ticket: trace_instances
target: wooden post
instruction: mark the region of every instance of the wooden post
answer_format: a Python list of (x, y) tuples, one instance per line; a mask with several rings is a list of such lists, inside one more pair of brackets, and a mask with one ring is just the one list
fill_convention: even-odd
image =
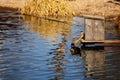
[(89, 19), (85, 19), (85, 41), (88, 42), (86, 41), (91, 42), (103, 42), (104, 40), (104, 21), (102, 20)]

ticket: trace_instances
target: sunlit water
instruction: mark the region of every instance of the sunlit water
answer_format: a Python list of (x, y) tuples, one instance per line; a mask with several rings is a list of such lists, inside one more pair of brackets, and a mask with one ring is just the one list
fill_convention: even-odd
[[(77, 17), (71, 18), (64, 18), (69, 21), (73, 21), (74, 22), (70, 24), (66, 24), (47, 20), (31, 17), (30, 16), (24, 17), (24, 20), (19, 16), (16, 17), (8, 19), (4, 18), (1, 18), (1, 21), (9, 23), (9, 22), (13, 23), (17, 23), (22, 22), (21, 25), (16, 28), (15, 26), (11, 28), (11, 26), (9, 25), (6, 26), (9, 28), (2, 28), (7, 25), (1, 25), (0, 26), (0, 76), (0, 80), (120, 80), (120, 48), (119, 46), (115, 47), (104, 47), (104, 49), (96, 50), (90, 50), (92, 49), (86, 50), (82, 49), (82, 54), (81, 56), (77, 55), (72, 55), (70, 51), (70, 47), (72, 40), (78, 37), (80, 33), (80, 32), (84, 30), (84, 26), (76, 25), (74, 24), (78, 24), (80, 21), (83, 25), (84, 23), (84, 19), (82, 18)], [(104, 36), (108, 39), (120, 39), (119, 33), (120, 29), (107, 29), (109, 30), (113, 30), (113, 32), (111, 31), (106, 31), (106, 36)], [(112, 33), (113, 34), (111, 38), (111, 36), (109, 37)], [(14, 14), (17, 15), (19, 14)]]

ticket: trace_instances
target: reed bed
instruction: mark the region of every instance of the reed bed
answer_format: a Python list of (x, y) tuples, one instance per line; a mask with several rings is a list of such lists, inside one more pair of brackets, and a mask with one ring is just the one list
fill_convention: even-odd
[(106, 2), (109, 0), (77, 0), (75, 1), (71, 1), (70, 0), (69, 5), (71, 5), (71, 7), (73, 10), (76, 16), (77, 14), (78, 16), (83, 14), (87, 14), (98, 15), (108, 17), (116, 16), (120, 15), (120, 5), (115, 4)]
[(26, 0), (0, 0), (0, 6), (3, 7), (16, 8), (18, 8), (19, 9), (24, 7), (24, 4)]
[(60, 15), (64, 16), (68, 16), (72, 14), (72, 15), (79, 16), (84, 14), (88, 14), (104, 16), (107, 18), (118, 16), (120, 16), (120, 5), (115, 4), (106, 2), (109, 0), (1, 0), (0, 5), (0, 6), (5, 7), (3, 6), (8, 7), (17, 8), (21, 8), (21, 13), (26, 14), (42, 16), (49, 16), (47, 15), (56, 16)]
[(27, 0), (24, 7), (22, 8), (21, 12), (24, 14), (36, 15), (41, 16), (64, 16), (69, 15), (72, 13), (70, 11), (72, 10), (70, 9), (68, 4), (67, 4), (65, 0)]

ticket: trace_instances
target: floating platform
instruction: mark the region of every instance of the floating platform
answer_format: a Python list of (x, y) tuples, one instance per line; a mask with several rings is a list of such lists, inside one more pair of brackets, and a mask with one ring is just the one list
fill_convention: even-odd
[(120, 40), (110, 40), (98, 41), (86, 41), (82, 39), (81, 42), (83, 45), (83, 46), (88, 47), (103, 47), (108, 46), (106, 47), (113, 46), (120, 46)]
[(116, 43), (120, 43), (120, 40), (110, 40), (98, 41), (87, 41), (83, 39), (80, 41), (83, 43), (109, 43), (107, 44)]

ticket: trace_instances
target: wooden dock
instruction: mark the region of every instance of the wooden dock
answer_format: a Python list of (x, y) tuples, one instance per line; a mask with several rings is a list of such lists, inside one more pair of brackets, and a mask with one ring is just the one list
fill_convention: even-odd
[(109, 44), (116, 43), (120, 43), (120, 40), (110, 40), (98, 41), (87, 41), (83, 39), (80, 41), (83, 43), (102, 43)]
[(80, 38), (81, 43), (85, 44), (89, 44), (94, 43), (92, 44), (97, 43), (111, 44), (115, 43), (116, 44), (120, 44), (120, 40), (105, 40), (105, 18), (100, 16), (85, 15), (84, 16), (85, 21), (83, 22), (85, 22), (84, 26), (85, 24), (84, 34), (84, 38), (82, 33), (81, 37), (82, 36), (81, 40)]
[(85, 22), (85, 40), (88, 41), (92, 41), (90, 42), (94, 41), (98, 42), (99, 41), (103, 41), (104, 39), (104, 34), (105, 36), (104, 31), (104, 21), (100, 20), (96, 20), (96, 18), (94, 19), (87, 19), (86, 17)]

